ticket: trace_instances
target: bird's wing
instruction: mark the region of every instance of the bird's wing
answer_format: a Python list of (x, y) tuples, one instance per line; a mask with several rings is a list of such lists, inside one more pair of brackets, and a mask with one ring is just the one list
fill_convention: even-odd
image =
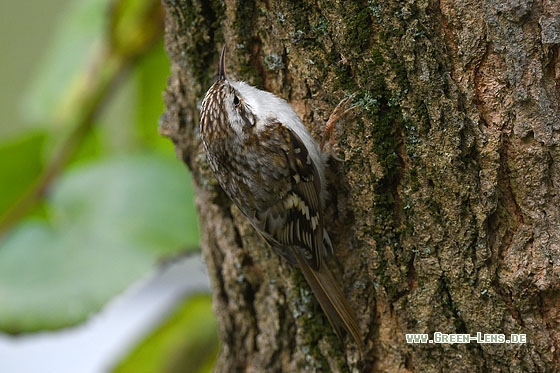
[(283, 140), (280, 147), (285, 157), (285, 166), (289, 172), (289, 186), (276, 202), (263, 211), (258, 212), (259, 227), (257, 227), (273, 247), (283, 255), (290, 257), (282, 248), (287, 246), (299, 251), (301, 255), (311, 267), (317, 270), (321, 264), (323, 248), (323, 212), (320, 197), (321, 183), (317, 169), (313, 162), (305, 145), (296, 133), (285, 126), (278, 124)]

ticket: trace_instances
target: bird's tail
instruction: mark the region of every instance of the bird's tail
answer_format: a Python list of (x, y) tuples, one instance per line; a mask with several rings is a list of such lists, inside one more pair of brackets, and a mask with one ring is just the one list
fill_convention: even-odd
[(362, 355), (363, 353), (364, 345), (356, 317), (354, 312), (330, 271), (324, 264), (317, 270), (312, 269), (305, 259), (294, 249), (294, 255), (303, 274), (306, 280), (338, 336), (342, 339), (345, 330), (350, 333), (357, 345)]

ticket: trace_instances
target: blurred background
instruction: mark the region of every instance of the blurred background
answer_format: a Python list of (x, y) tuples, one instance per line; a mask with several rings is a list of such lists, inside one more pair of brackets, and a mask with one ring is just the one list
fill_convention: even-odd
[(212, 312), (208, 281), (200, 255), (196, 212), (191, 181), (186, 167), (175, 158), (172, 142), (158, 135), (158, 120), (164, 109), (162, 96), (169, 73), (169, 62), (163, 48), (163, 17), (160, 0), (29, 0), (25, 2), (0, 2), (0, 44), (2, 48), (0, 82), (0, 372), (207, 372), (212, 368), (218, 348), (216, 325)]

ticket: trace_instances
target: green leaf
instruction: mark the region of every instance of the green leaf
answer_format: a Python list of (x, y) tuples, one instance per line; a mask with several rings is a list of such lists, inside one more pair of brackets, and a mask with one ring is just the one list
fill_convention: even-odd
[(13, 206), (32, 186), (37, 179), (43, 166), (42, 153), (42, 148), (46, 137), (44, 132), (32, 132), (24, 135), (12, 138), (7, 141), (0, 143), (0, 177), (2, 181), (1, 185), (0, 200), (0, 216), (3, 216), (9, 208)]
[(179, 307), (163, 324), (132, 351), (127, 358), (115, 368), (113, 372), (182, 372), (186, 371), (196, 373), (211, 372), (215, 361), (219, 346), (216, 320), (212, 311), (212, 304), (210, 295), (202, 294), (189, 297), (185, 303)]
[(174, 154), (172, 143), (169, 139), (161, 137), (157, 130), (159, 119), (165, 109), (162, 94), (165, 90), (170, 72), (169, 59), (164, 50), (162, 41), (155, 46), (139, 63), (135, 74), (137, 85), (137, 103), (135, 112), (137, 132), (143, 145), (159, 149), (170, 154)]
[(72, 112), (68, 100), (72, 98), (75, 91), (85, 80), (83, 75), (84, 67), (98, 53), (107, 28), (107, 12), (109, 0), (75, 0), (60, 19), (52, 44), (24, 98), (22, 114), (24, 122), (39, 125), (53, 126), (54, 124), (65, 125), (69, 121), (60, 118), (66, 118), (68, 111)]
[(197, 220), (193, 203), (192, 187), (186, 170), (179, 162), (158, 156), (138, 155), (116, 158), (75, 168), (63, 176), (48, 199), (50, 221), (29, 220), (20, 225), (0, 243), (0, 329), (12, 333), (60, 328), (82, 322), (92, 313), (97, 311), (110, 299), (147, 272), (161, 258), (198, 245)]

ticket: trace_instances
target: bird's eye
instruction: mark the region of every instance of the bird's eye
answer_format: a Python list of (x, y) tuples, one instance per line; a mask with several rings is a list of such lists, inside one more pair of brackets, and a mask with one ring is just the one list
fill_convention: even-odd
[(234, 96), (233, 103), (236, 107), (239, 106), (240, 102), (239, 98), (235, 95)]

